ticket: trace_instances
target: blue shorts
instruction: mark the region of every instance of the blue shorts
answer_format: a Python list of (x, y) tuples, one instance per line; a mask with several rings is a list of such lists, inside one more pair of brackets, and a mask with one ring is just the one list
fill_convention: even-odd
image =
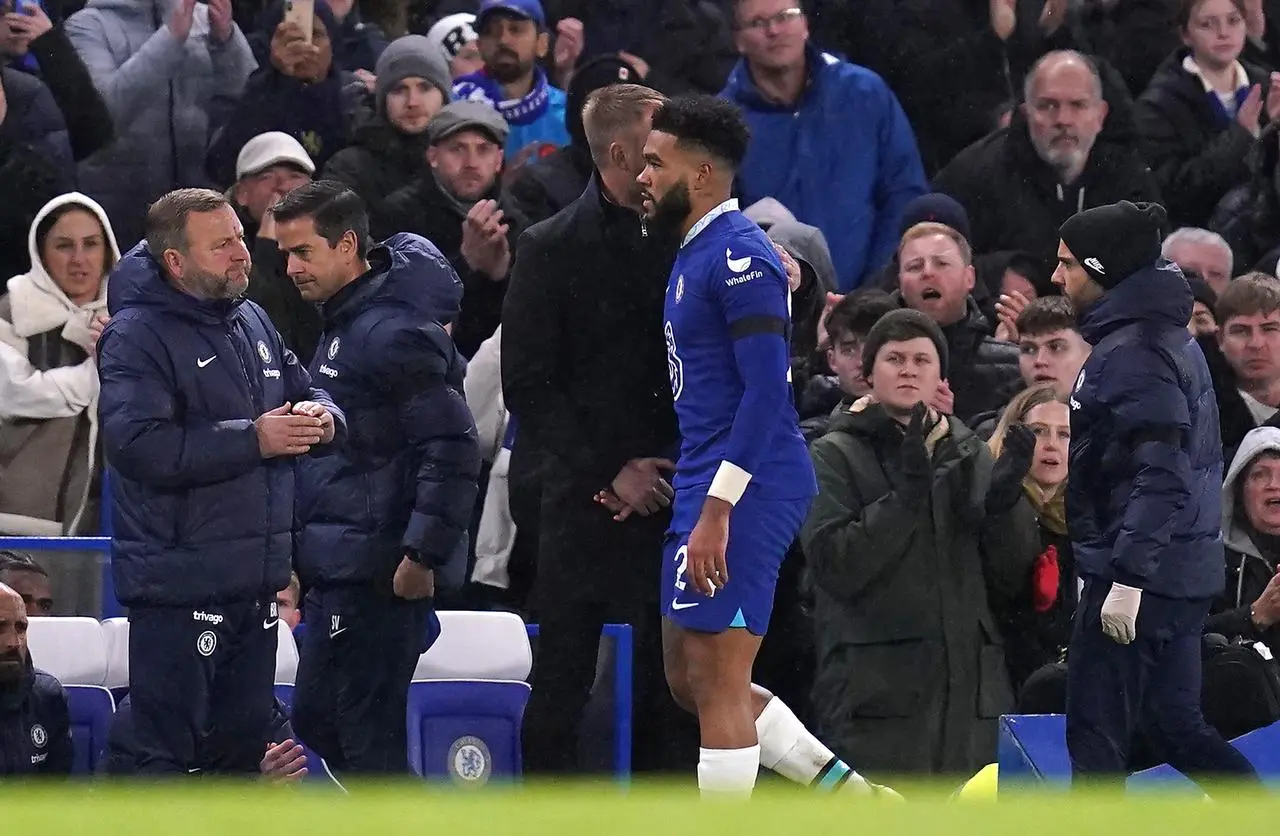
[(676, 493), (673, 504), (673, 518), (664, 546), (661, 597), (662, 614), (680, 627), (716, 634), (733, 627), (745, 628), (757, 636), (765, 635), (770, 620), (779, 568), (799, 532), (811, 504), (811, 499), (793, 500), (761, 499), (748, 489), (731, 513), (726, 558), (729, 580), (712, 598), (693, 587), (686, 577), (687, 540), (700, 515), (707, 494), (705, 488)]

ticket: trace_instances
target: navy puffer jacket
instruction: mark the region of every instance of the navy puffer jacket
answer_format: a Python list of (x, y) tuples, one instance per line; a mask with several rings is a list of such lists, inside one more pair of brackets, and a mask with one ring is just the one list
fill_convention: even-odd
[(324, 391), (312, 387), (310, 376), (286, 347), (263, 310), (251, 301), (203, 301), (173, 288), (143, 242), (124, 256), (109, 279), (108, 310), (112, 317), (99, 342), (100, 420), (105, 458), (112, 471), (114, 584), (122, 605), (193, 606), (260, 599), (286, 587), (290, 578), (296, 457), (261, 458), (254, 421), (258, 416), (283, 404), (309, 400), (326, 405), (334, 415), (337, 432), (333, 445), (320, 446), (313, 455), (326, 453), (342, 441), (346, 420)]
[(1180, 599), (1211, 598), (1223, 588), (1223, 548), (1220, 536), (1222, 456), (1216, 400), (1204, 354), (1186, 329), (1194, 301), (1189, 286), (1175, 264), (1163, 262), (1127, 277), (1080, 315), (1080, 331), (1093, 348), (1071, 395), (1070, 477), (1067, 496), (1067, 517), (1077, 566), (1083, 575), (1136, 587), (1153, 594)]
[(342, 405), (348, 421), (348, 442), (328, 458), (304, 460), (299, 473), (297, 567), (304, 585), (326, 587), (365, 582), (388, 594), (396, 567), (408, 550), (437, 570), (437, 586), (458, 586), (465, 571), (469, 525), (477, 491), (480, 458), (475, 424), (461, 392), (466, 363), (443, 326), (456, 319), (462, 295), (462, 281), (438, 249), (423, 237), (401, 232), (370, 252), (372, 269), (324, 304), (325, 330), (310, 369)]

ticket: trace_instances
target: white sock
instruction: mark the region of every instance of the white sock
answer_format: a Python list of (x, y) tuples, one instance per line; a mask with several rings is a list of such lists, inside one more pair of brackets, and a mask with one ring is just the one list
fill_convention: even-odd
[(760, 745), (739, 749), (715, 749), (701, 748), (698, 769), (698, 784), (702, 798), (731, 799), (744, 799), (750, 797), (756, 780), (760, 762)]
[(799, 784), (813, 786), (820, 791), (827, 792), (844, 790), (865, 793), (871, 791), (864, 778), (841, 760), (808, 730), (781, 699), (772, 697), (756, 720), (761, 765)]

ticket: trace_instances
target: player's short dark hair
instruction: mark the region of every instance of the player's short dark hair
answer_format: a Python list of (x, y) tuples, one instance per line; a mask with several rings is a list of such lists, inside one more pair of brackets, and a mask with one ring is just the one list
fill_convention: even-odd
[(193, 213), (209, 213), (231, 204), (225, 195), (209, 189), (195, 188), (184, 188), (172, 191), (162, 196), (149, 206), (144, 225), (144, 235), (148, 248), (158, 261), (167, 250), (172, 249), (185, 254), (188, 248), (187, 227), (188, 216)]
[(849, 337), (865, 339), (879, 319), (897, 307), (890, 295), (882, 290), (868, 289), (848, 294), (830, 310), (825, 323), (828, 341), (822, 348), (827, 349), (834, 347), (839, 341)]
[(678, 144), (697, 146), (735, 171), (740, 167), (745, 156), (750, 138), (750, 131), (740, 108), (732, 102), (712, 95), (693, 94), (670, 98), (658, 108), (653, 117), (652, 129), (675, 136)]
[(29, 553), (5, 549), (0, 551), (0, 575), (7, 571), (22, 572), (27, 572), (47, 577), (47, 571), (35, 561)]
[(365, 257), (370, 247), (369, 219), (364, 203), (356, 193), (344, 184), (331, 180), (319, 180), (301, 186), (283, 197), (269, 210), (277, 223), (309, 218), (313, 220), (317, 232), (331, 247), (335, 247), (348, 230), (353, 232), (357, 240), (358, 255)]
[(1075, 311), (1069, 299), (1062, 296), (1053, 295), (1039, 297), (1033, 300), (1024, 308), (1015, 321), (1016, 328), (1020, 336), (1039, 336), (1063, 330), (1071, 330), (1078, 331), (1078, 324)]

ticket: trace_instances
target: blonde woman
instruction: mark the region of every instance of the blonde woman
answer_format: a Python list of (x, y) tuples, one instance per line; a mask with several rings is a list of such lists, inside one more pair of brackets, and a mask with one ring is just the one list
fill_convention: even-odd
[(1065, 504), (1070, 436), (1070, 412), (1066, 400), (1050, 385), (1041, 385), (1021, 391), (1006, 407), (989, 443), (993, 458), (999, 458), (1008, 429), (1016, 423), (1028, 427), (1036, 437), (1031, 466), (1022, 484), (1026, 500), (1035, 511), (1040, 536), (1028, 592), (1000, 616), (1005, 639), (1006, 658), (1015, 693), (1035, 670), (1060, 660), (1070, 640), (1077, 593), (1071, 543), (1066, 524)]

